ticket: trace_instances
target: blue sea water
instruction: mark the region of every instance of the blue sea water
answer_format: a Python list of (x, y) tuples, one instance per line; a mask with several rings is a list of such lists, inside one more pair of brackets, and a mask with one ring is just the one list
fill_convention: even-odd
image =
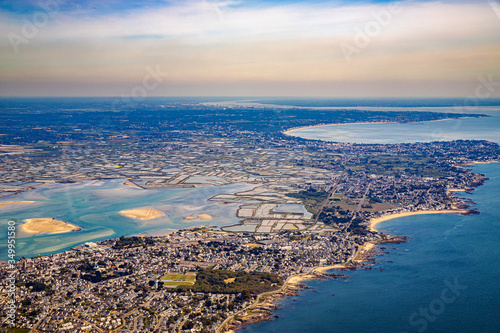
[[(489, 117), (459, 119), (405, 124), (395, 123), (363, 124), (336, 125), (297, 129), (291, 132), (291, 135), (309, 139), (328, 141), (373, 144), (409, 143), (439, 141), (447, 141), (464, 139), (477, 140), (488, 140), (494, 142), (500, 143), (500, 106), (498, 107), (478, 107), (469, 113), (486, 115)], [(445, 108), (434, 108), (430, 111), (439, 112), (453, 112), (453, 109)]]

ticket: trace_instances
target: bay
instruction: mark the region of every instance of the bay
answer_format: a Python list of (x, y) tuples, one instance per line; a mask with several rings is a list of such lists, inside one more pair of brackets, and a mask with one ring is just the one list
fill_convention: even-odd
[[(440, 141), (463, 140), (485, 140), (500, 143), (500, 107), (477, 107), (469, 113), (488, 115), (488, 117), (474, 118), (468, 118), (449, 120), (403, 124), (395, 123), (358, 124), (338, 125), (331, 125), (316, 127), (303, 128), (295, 130), (288, 134), (308, 139), (327, 141), (372, 144), (384, 144), (407, 143)], [(420, 111), (447, 112), (454, 112), (448, 108), (435, 108), (429, 109), (425, 108)]]
[[(206, 200), (212, 196), (222, 193), (232, 193), (247, 190), (254, 186), (237, 184), (222, 186), (211, 186), (183, 189), (140, 189), (123, 184), (123, 179), (96, 181), (82, 183), (45, 185), (17, 195), (2, 198), (0, 202), (11, 201), (36, 201), (25, 205), (18, 204), (6, 206), (0, 211), (0, 243), (7, 244), (8, 221), (13, 221), (17, 223), (16, 246), (16, 258), (50, 254), (63, 251), (85, 242), (139, 234), (163, 234), (180, 229), (203, 225), (220, 226), (234, 224), (240, 220), (234, 215), (239, 204), (232, 204), (221, 206), (214, 202)], [(78, 226), (83, 230), (66, 233), (54, 234), (28, 234), (23, 232), (20, 227), (28, 218), (55, 218)], [(164, 212), (164, 216), (149, 220), (139, 220), (120, 215), (118, 211), (142, 207), (151, 207)], [(213, 221), (184, 220), (184, 217), (203, 213), (212, 215)], [(7, 246), (1, 246), (0, 251), (0, 260), (7, 260)]]

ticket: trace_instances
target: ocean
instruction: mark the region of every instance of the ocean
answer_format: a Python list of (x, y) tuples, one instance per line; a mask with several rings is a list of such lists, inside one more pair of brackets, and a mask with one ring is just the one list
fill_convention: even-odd
[[(299, 296), (285, 298), (279, 302), (280, 308), (272, 314), (279, 317), (275, 320), (250, 325), (242, 329), (241, 333), (288, 332), (340, 333), (353, 332), (394, 333), (417, 332), (498, 332), (500, 325), (500, 266), (497, 261), (500, 256), (499, 240), (500, 236), (500, 162), (470, 167), (476, 172), (484, 174), (491, 179), (470, 194), (458, 194), (476, 202), (480, 215), (463, 216), (455, 214), (409, 216), (386, 221), (377, 226), (379, 230), (386, 230), (393, 235), (410, 236), (408, 243), (377, 245), (377, 256), (371, 270), (342, 271), (334, 270), (330, 271), (350, 276), (347, 280), (305, 281), (306, 285), (312, 288), (302, 291)], [(500, 143), (500, 107), (482, 106), (472, 112), (488, 114), (489, 118), (469, 119), (411, 124), (385, 124), (328, 126), (294, 131), (292, 135), (319, 140), (366, 143), (388, 143), (447, 140), (456, 139), (484, 139)], [(432, 111), (453, 111), (448, 107), (441, 107)], [(416, 104), (405, 106), (409, 109), (419, 108)]]

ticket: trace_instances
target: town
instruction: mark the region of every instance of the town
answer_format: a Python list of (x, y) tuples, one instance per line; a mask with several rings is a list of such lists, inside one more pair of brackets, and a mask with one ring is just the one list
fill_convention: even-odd
[[(353, 244), (342, 248), (338, 238), (347, 236), (329, 232), (316, 234), (298, 232), (262, 236), (225, 233), (199, 228), (195, 230), (182, 230), (166, 236), (148, 237), (147, 244), (136, 237), (124, 247), (116, 246), (120, 239), (86, 243), (71, 251), (28, 259), (23, 258), (16, 265), (18, 270), (17, 283), (19, 287), (19, 327), (42, 332), (100, 332), (207, 331), (213, 331), (230, 315), (237, 313), (255, 300), (256, 296), (251, 286), (247, 286), (251, 294), (246, 298), (241, 296), (244, 292), (232, 292), (230, 287), (226, 292), (192, 292), (189, 287), (182, 290), (183, 282), (162, 282), (162, 277), (171, 272), (199, 272), (205, 269), (225, 271), (262, 272), (271, 273), (278, 281), (271, 290), (280, 288), (286, 279), (297, 274), (312, 273), (317, 266), (353, 261), (359, 252), (361, 245), (369, 239), (383, 239), (378, 235), (346, 237)], [(9, 272), (5, 264), (2, 268), (2, 279)], [(98, 275), (100, 279), (94, 280), (88, 277)]]

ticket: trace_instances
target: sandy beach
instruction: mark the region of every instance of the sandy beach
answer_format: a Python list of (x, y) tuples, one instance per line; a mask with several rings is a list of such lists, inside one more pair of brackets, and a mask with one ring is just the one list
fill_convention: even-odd
[[(325, 279), (324, 271), (336, 268), (346, 268), (342, 265), (335, 265), (331, 266), (318, 267), (310, 273), (306, 273), (293, 275), (288, 278), (280, 289), (273, 291), (259, 294), (254, 302), (238, 313), (227, 318), (218, 328), (215, 332), (222, 332), (226, 333), (235, 332), (234, 329), (239, 328), (248, 323), (257, 323), (266, 320), (271, 320), (270, 316), (273, 310), (278, 308), (276, 302), (287, 296), (297, 295), (303, 288), (301, 282), (308, 280)], [(236, 323), (234, 321), (237, 316)]]
[(359, 263), (363, 262), (366, 258), (367, 253), (375, 247), (375, 244), (371, 243), (372, 242), (367, 242), (359, 249), (354, 259), (353, 260), (354, 263)]
[(378, 224), (382, 222), (390, 220), (396, 218), (417, 215), (435, 214), (452, 213), (466, 213), (469, 211), (465, 210), (453, 209), (455, 210), (435, 210), (423, 211), (405, 212), (393, 214), (386, 215), (381, 217), (372, 219), (370, 222), (370, 229), (373, 233), (373, 231), (379, 231), (374, 227)]
[(290, 277), (286, 285), (285, 284), (285, 288), (291, 286), (295, 285), (303, 281), (314, 279), (316, 276), (313, 274), (300, 274), (302, 275), (297, 275)]
[(315, 272), (323, 273), (329, 270), (336, 269), (345, 269), (346, 267), (345, 265), (341, 264), (337, 264), (333, 265), (327, 266), (322, 266), (315, 268)]
[(57, 220), (53, 218), (33, 218), (31, 219), (25, 219), (26, 223), (21, 225), (21, 229), (25, 232), (35, 234), (40, 232), (55, 233), (62, 233), (81, 230), (81, 228), (63, 221)]
[(143, 220), (147, 220), (156, 218), (160, 217), (164, 215), (164, 213), (155, 209), (151, 208), (134, 208), (136, 209), (124, 210), (120, 211), (119, 213), (123, 215), (131, 218)]
[(198, 215), (188, 216), (183, 219), (187, 220), (191, 220), (198, 219), (202, 221), (206, 221), (211, 220), (213, 219), (211, 215), (207, 214), (196, 214)]
[(496, 163), (500, 163), (500, 160), (493, 160), (491, 161), (474, 161), (464, 164), (464, 166), (470, 166), (483, 164)]
[(7, 201), (5, 202), (0, 202), (0, 208), (5, 207), (9, 205), (16, 204), (30, 204), (36, 202), (34, 201)]

